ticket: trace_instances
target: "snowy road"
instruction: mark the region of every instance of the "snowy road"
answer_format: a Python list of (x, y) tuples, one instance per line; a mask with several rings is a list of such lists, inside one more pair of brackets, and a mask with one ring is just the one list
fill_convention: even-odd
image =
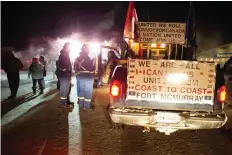
[[(92, 155), (142, 155), (197, 155), (232, 155), (232, 120), (231, 109), (227, 110), (230, 118), (225, 131), (213, 130), (195, 131), (180, 131), (167, 136), (152, 130), (150, 133), (143, 133), (141, 128), (127, 126), (123, 129), (111, 130), (110, 127), (107, 113), (105, 109), (109, 101), (107, 88), (99, 88), (94, 90), (94, 99), (96, 107), (95, 111), (86, 112), (80, 111), (76, 104), (72, 111), (63, 110), (58, 107), (59, 98), (57, 90), (55, 88), (55, 83), (50, 83), (50, 86), (45, 90), (45, 94), (32, 99), (17, 105), (14, 109), (7, 111), (2, 117), (2, 155), (77, 155), (81, 154)], [(72, 100), (76, 101), (76, 96), (75, 86), (72, 86)], [(75, 84), (75, 79), (71, 82)]]
[[(26, 94), (30, 92), (32, 92), (32, 79), (28, 79), (28, 72), (26, 71), (21, 71), (20, 74), (20, 85), (19, 87), (17, 96), (21, 96)], [(2, 71), (1, 74), (1, 101), (5, 99), (10, 95), (10, 91), (7, 79), (6, 73)], [(55, 78), (52, 72), (47, 72), (47, 76), (45, 78), (46, 84), (45, 82), (45, 87), (50, 85), (48, 84), (53, 81), (56, 80), (56, 76)]]

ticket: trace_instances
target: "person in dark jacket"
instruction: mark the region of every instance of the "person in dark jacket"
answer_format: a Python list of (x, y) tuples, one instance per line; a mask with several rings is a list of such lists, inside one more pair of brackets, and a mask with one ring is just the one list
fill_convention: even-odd
[(58, 76), (58, 69), (59, 71), (58, 63), (58, 59), (56, 62), (56, 69), (55, 73), (58, 81), (57, 82), (57, 88), (59, 91), (60, 87), (60, 82)]
[(44, 87), (43, 82), (44, 74), (43, 76), (44, 72), (44, 65), (41, 63), (40, 63), (38, 58), (33, 58), (32, 61), (31, 65), (30, 65), (28, 74), (28, 78), (30, 78), (30, 76), (32, 77), (33, 85), (32, 89), (34, 94), (36, 94), (36, 86), (37, 82), (38, 82), (40, 90), (41, 91), (40, 94), (43, 94)]
[(72, 67), (69, 55), (70, 51), (70, 43), (65, 43), (64, 47), (63, 48), (60, 53), (61, 53), (58, 60), (58, 70), (57, 72), (59, 80), (60, 86), (60, 103), (61, 107), (73, 108), (72, 107), (73, 102), (68, 103), (70, 91), (71, 90), (70, 86), (71, 81)]
[(43, 77), (42, 82), (44, 89), (45, 87), (45, 81), (44, 77), (46, 77), (47, 73), (46, 67), (47, 63), (47, 62), (44, 56), (41, 55), (39, 59), (39, 62), (44, 66), (43, 73)]
[(92, 95), (93, 89), (94, 77), (95, 69), (94, 60), (91, 60), (90, 56), (89, 58), (89, 49), (88, 45), (84, 44), (82, 47), (82, 50), (79, 57), (77, 58), (76, 59), (74, 63), (74, 69), (77, 75), (76, 74), (77, 82), (77, 90), (78, 102), (80, 106), (80, 108), (82, 108), (85, 110), (87, 110), (91, 108)]
[(116, 62), (117, 57), (114, 52), (115, 51), (109, 51), (108, 54), (107, 58), (108, 57), (107, 67), (109, 64), (110, 68), (110, 73), (108, 83), (109, 84), (111, 80), (114, 70), (117, 65), (117, 60)]
[(41, 55), (39, 59), (39, 62), (44, 66), (43, 75), (45, 78), (47, 73), (46, 68), (47, 62), (44, 56)]
[(2, 57), (1, 68), (6, 72), (10, 89), (11, 90), (11, 94), (8, 98), (8, 99), (12, 99), (16, 98), (17, 93), (19, 85), (20, 80), (19, 75), (19, 70), (23, 68), (23, 65), (19, 59), (15, 57), (13, 51), (11, 50), (4, 52), (4, 55), (2, 55)]
[[(58, 60), (56, 62), (56, 69), (55, 73), (57, 77), (57, 81), (58, 79), (57, 84), (57, 89), (60, 90), (60, 82), (58, 72), (59, 74)], [(70, 97), (71, 87), (71, 83), (70, 81), (70, 85), (67, 97), (67, 104), (72, 104), (70, 105), (74, 104), (74, 103), (70, 101)]]

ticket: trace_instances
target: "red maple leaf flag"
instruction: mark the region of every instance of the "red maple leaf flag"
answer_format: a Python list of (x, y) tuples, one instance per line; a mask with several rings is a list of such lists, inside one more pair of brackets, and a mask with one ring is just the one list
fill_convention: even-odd
[(135, 5), (133, 1), (129, 1), (129, 5), (128, 7), (126, 19), (124, 29), (124, 38), (126, 41), (127, 42), (128, 42), (127, 39), (129, 40), (131, 39), (135, 39), (135, 25), (137, 21), (138, 23), (138, 19), (136, 11)]

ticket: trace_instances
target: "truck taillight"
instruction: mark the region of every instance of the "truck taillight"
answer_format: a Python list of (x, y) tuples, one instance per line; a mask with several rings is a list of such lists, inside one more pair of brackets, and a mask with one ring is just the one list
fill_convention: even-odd
[(115, 79), (112, 83), (111, 87), (110, 88), (110, 94), (115, 97), (119, 96), (120, 90), (120, 82), (116, 80)]
[(226, 89), (225, 85), (224, 85), (220, 87), (217, 92), (217, 98), (219, 102), (224, 102), (226, 99)]

